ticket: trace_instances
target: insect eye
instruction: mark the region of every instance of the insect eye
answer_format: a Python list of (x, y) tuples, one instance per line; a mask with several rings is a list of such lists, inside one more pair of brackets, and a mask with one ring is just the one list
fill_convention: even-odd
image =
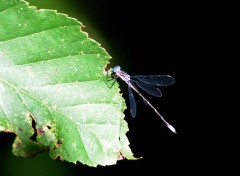
[(114, 71), (112, 72), (117, 72), (121, 70), (121, 67), (119, 66), (115, 66), (112, 70)]

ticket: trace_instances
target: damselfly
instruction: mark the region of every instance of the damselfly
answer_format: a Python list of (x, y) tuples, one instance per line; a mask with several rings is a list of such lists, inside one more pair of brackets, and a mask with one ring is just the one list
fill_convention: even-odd
[(174, 78), (169, 75), (153, 75), (147, 76), (139, 75), (131, 76), (125, 72), (121, 70), (121, 66), (115, 66), (112, 70), (111, 74), (111, 78), (117, 80), (115, 79), (119, 78), (125, 82), (128, 86), (129, 97), (130, 105), (130, 112), (133, 118), (134, 117), (136, 116), (136, 104), (135, 99), (131, 90), (132, 89), (141, 97), (146, 104), (150, 106), (161, 119), (166, 125), (173, 133), (177, 133), (176, 132), (175, 128), (166, 121), (163, 117), (151, 103), (141, 94), (135, 85), (135, 84), (140, 88), (151, 95), (157, 97), (161, 97), (162, 95), (161, 91), (157, 88), (153, 86), (168, 86), (174, 83)]

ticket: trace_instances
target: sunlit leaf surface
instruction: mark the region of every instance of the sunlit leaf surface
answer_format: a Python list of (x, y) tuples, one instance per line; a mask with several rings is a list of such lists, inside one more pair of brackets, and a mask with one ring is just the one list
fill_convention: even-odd
[(106, 165), (115, 164), (117, 160), (123, 158), (134, 159), (130, 150), (128, 140), (125, 134), (128, 130), (127, 123), (123, 120), (124, 116), (125, 103), (119, 92), (117, 83), (110, 89), (103, 80), (105, 76), (104, 69), (110, 57), (106, 52), (98, 43), (93, 40), (88, 38), (86, 33), (81, 30), (81, 23), (74, 19), (58, 13), (52, 10), (38, 10), (34, 7), (29, 7), (26, 2), (18, 0), (0, 0), (0, 132), (11, 132), (16, 134), (16, 138), (13, 145), (13, 153), (18, 156), (31, 157), (44, 150), (49, 149), (51, 158), (59, 158), (74, 163), (78, 161), (89, 166)]

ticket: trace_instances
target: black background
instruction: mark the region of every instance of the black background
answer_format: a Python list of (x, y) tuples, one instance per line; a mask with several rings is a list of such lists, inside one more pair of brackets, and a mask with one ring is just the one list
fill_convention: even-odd
[[(145, 94), (150, 101), (160, 112), (177, 130), (177, 136), (171, 133), (149, 107), (145, 106), (141, 99), (136, 96), (137, 104), (137, 116), (134, 120), (126, 109), (126, 118), (130, 130), (127, 134), (131, 148), (136, 157), (144, 157), (137, 161), (124, 160), (113, 166), (92, 168), (81, 164), (74, 165), (66, 163), (66, 166), (70, 168), (73, 175), (83, 174), (88, 175), (125, 175), (129, 173), (153, 175), (186, 174), (195, 175), (200, 173), (207, 174), (225, 171), (229, 174), (234, 168), (234, 159), (238, 155), (234, 152), (237, 130), (235, 121), (239, 116), (234, 110), (238, 100), (235, 91), (237, 87), (237, 75), (239, 52), (240, 33), (239, 26), (239, 6), (235, 4), (226, 4), (219, 2), (215, 4), (201, 4), (185, 2), (160, 2), (151, 0), (139, 2), (132, 2), (126, 0), (116, 1), (104, 0), (98, 1), (88, 0), (88, 2), (74, 2), (74, 6), (83, 6), (93, 23), (108, 42), (99, 41), (112, 57), (110, 66), (121, 65), (122, 69), (132, 75), (140, 74), (144, 75), (159, 74), (168, 74), (174, 77), (176, 81), (174, 85), (162, 88), (163, 98), (157, 98), (151, 97)], [(1, 134), (1, 143), (10, 142), (5, 146), (9, 148), (12, 141), (5, 139), (10, 136)], [(119, 81), (122, 88), (123, 96), (127, 99), (127, 91), (123, 82)]]

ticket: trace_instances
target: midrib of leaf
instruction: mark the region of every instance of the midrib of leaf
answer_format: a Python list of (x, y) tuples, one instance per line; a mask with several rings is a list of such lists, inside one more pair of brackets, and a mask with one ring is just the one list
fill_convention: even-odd
[[(69, 118), (60, 112), (55, 109), (54, 109), (46, 104), (44, 102), (37, 98), (20, 88), (19, 88), (16, 86), (12, 84), (7, 81), (0, 78), (0, 81), (15, 89), (18, 93), (18, 95), (27, 109), (30, 111), (28, 108), (29, 107), (25, 104), (24, 99), (19, 93), (20, 92), (28, 96), (38, 102), (42, 104), (50, 111), (50, 109), (63, 116), (71, 120), (73, 120)], [(82, 104), (75, 104), (77, 105), (65, 106), (61, 106), (61, 108), (65, 108), (68, 107), (66, 108), (75, 107), (80, 105), (84, 105)], [(106, 104), (114, 104), (118, 105), (118, 103), (109, 101), (110, 102), (104, 102), (105, 105)], [(4, 111), (5, 110), (1, 107), (1, 103), (0, 106), (0, 107), (3, 111), (6, 118), (7, 117)], [(100, 81), (98, 80), (91, 80), (87, 81), (83, 81), (85, 82), (94, 81)], [(95, 103), (94, 101), (94, 104), (103, 104), (103, 103)], [(66, 84), (64, 83), (57, 83), (60, 84)], [(46, 85), (49, 86), (53, 86), (51, 85)], [(78, 82), (81, 83), (83, 82)], [(56, 85), (58, 84), (53, 84)], [(40, 86), (43, 87), (45, 86)], [(88, 103), (83, 103), (86, 104)]]

